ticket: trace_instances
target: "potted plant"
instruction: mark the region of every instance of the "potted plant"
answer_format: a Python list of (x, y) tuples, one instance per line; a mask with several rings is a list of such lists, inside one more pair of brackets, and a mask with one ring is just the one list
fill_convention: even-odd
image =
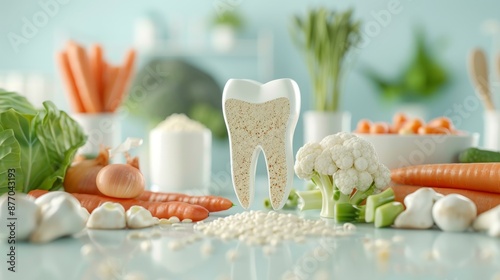
[(424, 102), (426, 102), (431, 98), (435, 97), (447, 83), (449, 79), (449, 75), (446, 69), (433, 52), (431, 46), (426, 38), (423, 28), (418, 28), (414, 34), (415, 38), (414, 50), (404, 68), (399, 71), (397, 76), (392, 78), (381, 77), (377, 70), (369, 69), (365, 71), (367, 77), (375, 86), (377, 90), (384, 99), (398, 102), (398, 111), (405, 111), (413, 115), (425, 119), (426, 115), (426, 110)]
[(244, 22), (242, 17), (237, 11), (231, 10), (219, 14), (215, 14), (211, 21), (212, 29), (212, 44), (215, 49), (219, 51), (227, 51), (231, 49), (234, 45), (236, 40), (236, 34), (243, 29)]
[(351, 9), (341, 12), (324, 8), (310, 10), (305, 17), (299, 16), (293, 16), (292, 37), (295, 43), (304, 53), (313, 87), (313, 94), (314, 110), (305, 112), (304, 118), (305, 142), (318, 141), (326, 136), (337, 132), (350, 130), (350, 112), (340, 112), (339, 107), (343, 76), (345, 72), (346, 57), (351, 50), (361, 42), (360, 21), (353, 19), (353, 10)]

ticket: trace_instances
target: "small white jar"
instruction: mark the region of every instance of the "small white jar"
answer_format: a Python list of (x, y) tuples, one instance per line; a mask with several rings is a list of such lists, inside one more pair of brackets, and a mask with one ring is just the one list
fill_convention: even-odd
[(192, 125), (194, 121), (188, 119), (183, 115), (175, 115), (176, 119), (187, 123), (187, 125), (170, 125), (166, 124), (169, 119), (152, 130), (149, 135), (150, 149), (150, 177), (153, 191), (170, 192), (203, 191), (207, 190), (210, 184), (211, 164), (211, 146), (212, 138), (211, 131), (200, 124)]

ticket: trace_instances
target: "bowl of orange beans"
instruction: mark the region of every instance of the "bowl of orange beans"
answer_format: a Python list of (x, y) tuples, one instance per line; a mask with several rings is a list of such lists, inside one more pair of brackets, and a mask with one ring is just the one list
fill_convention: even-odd
[(365, 119), (360, 120), (354, 132), (360, 137), (365, 139), (372, 143), (381, 161), (389, 168), (396, 168), (411, 165), (424, 164), (457, 162), (459, 153), (468, 148), (477, 146), (479, 138), (478, 133), (468, 133), (455, 128), (452, 121), (448, 118), (443, 116), (432, 119), (426, 122), (420, 118), (412, 118), (403, 113), (396, 113), (393, 117), (392, 122), (375, 122)]

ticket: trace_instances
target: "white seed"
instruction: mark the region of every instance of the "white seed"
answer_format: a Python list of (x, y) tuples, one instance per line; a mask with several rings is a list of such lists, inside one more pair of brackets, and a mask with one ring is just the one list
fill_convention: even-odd
[(228, 250), (226, 253), (226, 260), (230, 262), (233, 262), (237, 260), (238, 259), (238, 255), (237, 251), (233, 249), (234, 250)]
[(95, 253), (96, 250), (95, 249), (92, 244), (86, 244), (82, 246), (80, 250), (81, 254), (81, 255), (85, 257), (90, 256)]
[[(289, 213), (283, 214), (273, 211), (268, 212), (254, 211), (248, 211), (223, 218), (219, 218), (213, 221), (204, 223), (203, 225), (194, 225), (193, 229), (201, 234), (208, 235), (224, 240), (237, 239), (250, 245), (276, 246), (282, 240), (286, 240), (298, 243), (305, 242), (307, 236), (313, 235), (320, 236), (336, 236), (336, 231), (335, 227), (327, 225), (326, 221), (320, 220), (308, 220)], [(347, 225), (336, 229), (341, 232), (346, 234), (353, 234), (348, 232), (353, 230), (354, 225)]]
[(137, 232), (132, 232), (127, 235), (127, 239), (148, 239), (149, 237), (149, 235), (143, 232), (139, 232), (141, 231)]
[(150, 251), (152, 249), (152, 245), (150, 241), (149, 240), (147, 241), (142, 241), (140, 244), (140, 249), (145, 252)]
[(173, 223), (168, 219), (162, 218), (163, 219), (159, 219), (159, 224), (162, 225), (169, 225)]
[(268, 256), (275, 253), (276, 250), (274, 246), (265, 246), (264, 245), (263, 250), (264, 255)]
[(343, 225), (343, 229), (346, 231), (352, 231), (356, 230), (356, 226), (354, 224), (350, 223), (346, 223)]
[(174, 251), (178, 250), (183, 248), (183, 245), (181, 241), (177, 240), (173, 240), (168, 243), (168, 248)]
[(304, 243), (305, 241), (305, 237), (303, 236), (298, 236), (294, 238), (294, 241), (298, 243)]
[(184, 219), (183, 218), (182, 223), (192, 223), (192, 219), (186, 218), (188, 219)]
[(178, 217), (174, 216), (170, 217), (168, 220), (172, 223), (179, 223), (180, 221), (180, 219)]
[(200, 247), (201, 253), (205, 256), (209, 256), (213, 254), (214, 249), (213, 245), (209, 242), (205, 243)]

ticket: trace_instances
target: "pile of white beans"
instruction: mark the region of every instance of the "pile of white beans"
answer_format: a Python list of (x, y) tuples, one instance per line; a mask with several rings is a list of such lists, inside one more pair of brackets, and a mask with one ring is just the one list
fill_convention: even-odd
[(347, 223), (340, 227), (329, 225), (323, 220), (307, 220), (292, 214), (279, 213), (274, 211), (267, 212), (261, 211), (248, 211), (223, 218), (219, 218), (213, 221), (205, 223), (201, 222), (194, 225), (194, 229), (208, 236), (216, 237), (223, 240), (237, 239), (244, 242), (249, 245), (268, 245), (275, 246), (284, 241), (290, 241), (300, 243), (304, 242), (307, 236), (316, 236), (329, 237), (352, 234), (350, 233), (355, 230), (355, 225)]

